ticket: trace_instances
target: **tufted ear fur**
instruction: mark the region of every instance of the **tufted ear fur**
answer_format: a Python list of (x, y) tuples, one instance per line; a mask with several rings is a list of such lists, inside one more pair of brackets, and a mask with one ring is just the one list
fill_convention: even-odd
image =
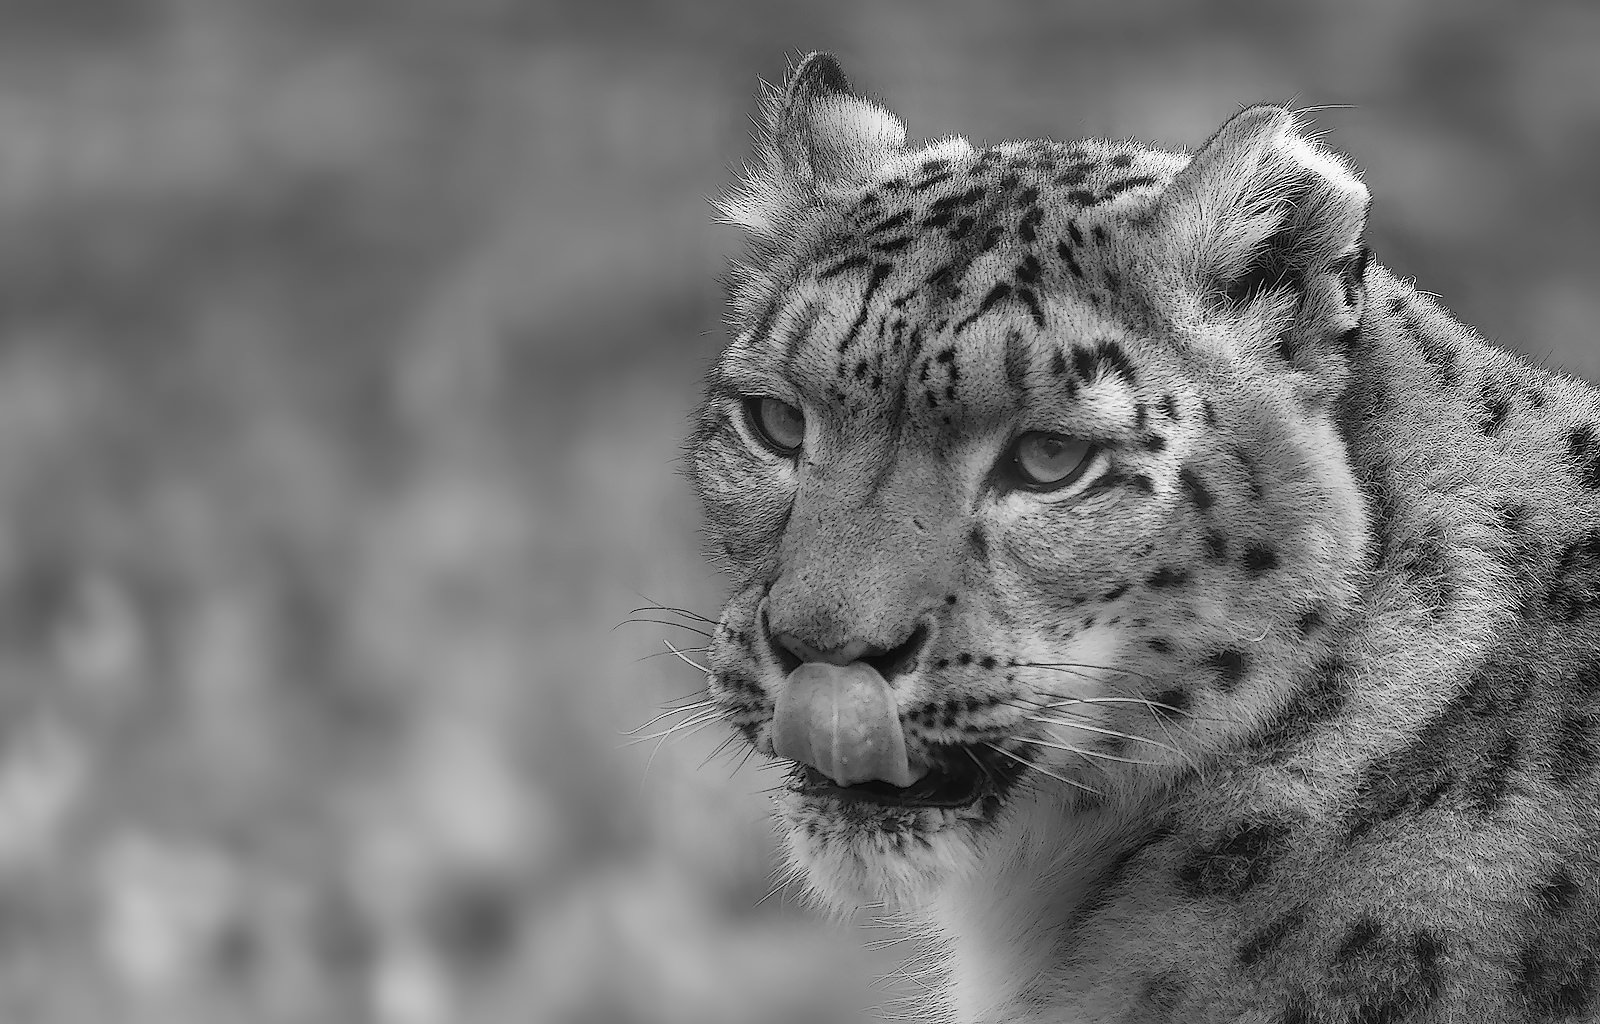
[(903, 123), (879, 105), (853, 94), (837, 59), (826, 53), (812, 53), (802, 60), (779, 95), (764, 100), (764, 125), (758, 137), (755, 163), (747, 167), (741, 184), (720, 200), (719, 207), (726, 220), (769, 238), (779, 234), (785, 218), (835, 189), (859, 182), (904, 148), (906, 135)]
[(1181, 251), (1198, 254), (1195, 269), (1201, 287), (1235, 303), (1245, 302), (1261, 291), (1282, 284), (1300, 285), (1311, 274), (1359, 259), (1370, 193), (1344, 161), (1305, 136), (1288, 109), (1264, 104), (1246, 109), (1226, 122), (1181, 171), (1163, 195), (1157, 213)]

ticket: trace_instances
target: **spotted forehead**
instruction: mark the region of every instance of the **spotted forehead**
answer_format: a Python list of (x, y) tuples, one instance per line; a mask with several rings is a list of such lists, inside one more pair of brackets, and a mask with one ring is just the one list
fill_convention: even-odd
[(1153, 201), (1187, 158), (1123, 143), (1026, 142), (976, 150), (957, 138), (904, 158), (837, 204), (746, 338), (760, 359), (779, 359), (785, 372), (821, 386), (830, 402), (867, 410), (911, 407), (943, 423), (976, 409), (1014, 406), (1029, 379), (1056, 380), (1066, 391), (1100, 376), (1101, 367), (1122, 368), (1128, 315), (1128, 228)]
[[(1109, 250), (1123, 226), (1151, 203), (1185, 161), (1171, 155), (1123, 144), (1026, 142), (974, 152), (958, 139), (882, 172), (850, 203), (832, 230), (825, 231), (813, 256), (813, 271), (820, 280), (855, 269), (867, 272), (869, 292), (899, 277), (898, 303), (924, 298), (924, 312), (938, 321), (948, 312), (958, 333), (999, 303), (1019, 303), (1039, 328), (1047, 327), (1040, 289), (1058, 281), (1057, 292), (1079, 292), (1093, 304), (1102, 304), (1120, 292), (1121, 280)], [(977, 298), (977, 306), (960, 309), (968, 298)]]
[(1024, 141), (974, 151), (964, 140), (954, 139), (905, 157), (879, 172), (845, 208), (846, 232), (870, 236), (878, 251), (891, 251), (897, 239), (911, 240), (917, 231), (944, 231), (949, 241), (962, 241), (974, 231), (991, 246), (1009, 234), (1025, 245), (1036, 241), (1046, 207), (1069, 207), (1084, 216), (1113, 207), (1126, 192), (1143, 191), (1145, 200), (1169, 183), (1188, 158), (1128, 143)]

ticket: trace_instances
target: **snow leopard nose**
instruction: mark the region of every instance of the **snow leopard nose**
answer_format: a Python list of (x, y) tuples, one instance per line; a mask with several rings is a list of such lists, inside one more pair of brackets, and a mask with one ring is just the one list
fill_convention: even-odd
[(914, 669), (930, 635), (926, 623), (918, 623), (901, 642), (891, 647), (878, 646), (861, 639), (852, 639), (837, 647), (825, 648), (814, 646), (793, 632), (781, 632), (769, 635), (770, 643), (776, 657), (786, 674), (806, 663), (824, 663), (843, 666), (859, 662), (871, 666), (887, 681)]

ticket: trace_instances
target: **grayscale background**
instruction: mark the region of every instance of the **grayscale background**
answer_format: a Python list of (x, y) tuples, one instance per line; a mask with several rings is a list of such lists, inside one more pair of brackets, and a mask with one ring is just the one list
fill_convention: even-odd
[(619, 622), (658, 600), (716, 615), (719, 582), (700, 560), (696, 510), (675, 462), (700, 373), (726, 339), (717, 275), (742, 241), (706, 203), (746, 152), (758, 75), (775, 81), (803, 50), (833, 49), (859, 84), (903, 115), (914, 137), (1131, 136), (1193, 147), (1240, 105), (1266, 99), (1327, 106), (1316, 122), (1363, 170), (1375, 196), (1370, 235), (1378, 255), (1488, 335), (1579, 374), (1600, 375), (1600, 4), (1568, 2), (1087, 3), (414, 0), (6, 0), (0, 3), (0, 1021), (19, 1024), (612, 1024), (804, 1024), (847, 1020), (888, 995), (868, 985), (905, 947), (861, 950), (896, 933), (815, 921), (791, 891), (764, 901), (775, 865), (762, 790), (777, 777), (711, 754), (726, 736), (716, 725), (680, 740), (624, 748), (620, 735), (701, 682), (661, 644), (696, 640), (681, 629)]

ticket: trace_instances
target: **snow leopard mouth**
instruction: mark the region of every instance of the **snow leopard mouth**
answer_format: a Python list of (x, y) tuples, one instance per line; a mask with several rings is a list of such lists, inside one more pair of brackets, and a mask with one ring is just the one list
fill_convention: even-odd
[(888, 808), (961, 810), (972, 807), (987, 797), (1001, 794), (1006, 778), (989, 762), (981, 748), (951, 746), (937, 748), (927, 754), (931, 765), (927, 773), (909, 786), (901, 787), (878, 779), (842, 786), (814, 767), (796, 762), (791, 777), (791, 788), (800, 795), (858, 805), (875, 805)]

